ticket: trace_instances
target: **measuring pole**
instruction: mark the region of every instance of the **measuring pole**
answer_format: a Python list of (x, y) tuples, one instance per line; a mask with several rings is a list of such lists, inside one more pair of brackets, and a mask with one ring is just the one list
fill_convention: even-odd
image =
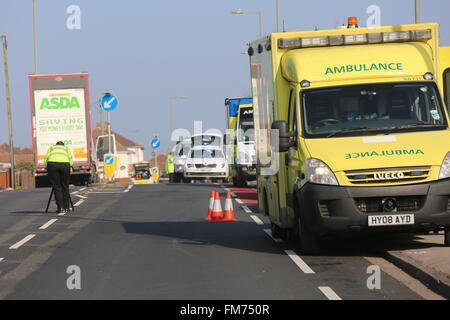
[(16, 187), (15, 175), (14, 150), (12, 128), (11, 110), (10, 95), (9, 81), (7, 61), (7, 50), (6, 52), (7, 47), (6, 38), (5, 34), (2, 34), (3, 49), (4, 57), (5, 79), (6, 92), (7, 104), (8, 122), (9, 126), (9, 137), (10, 151), (11, 173), (11, 186), (14, 190)]

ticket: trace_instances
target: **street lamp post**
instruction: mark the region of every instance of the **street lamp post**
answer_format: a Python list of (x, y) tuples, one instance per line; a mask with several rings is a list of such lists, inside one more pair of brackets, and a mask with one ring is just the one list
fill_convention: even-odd
[(241, 9), (237, 9), (232, 11), (232, 14), (246, 14), (244, 13), (253, 14), (258, 14), (259, 16), (259, 33), (261, 39), (263, 36), (262, 16), (262, 12), (260, 11), (254, 12), (256, 11), (245, 11)]
[(279, 7), (279, 0), (276, 0), (276, 8), (277, 20), (276, 18), (277, 22), (277, 32), (280, 32), (280, 22)]
[(415, 24), (420, 23), (420, 9), (419, 0), (415, 0)]
[(11, 108), (10, 96), (9, 79), (8, 71), (7, 56), (7, 47), (6, 38), (5, 34), (2, 34), (2, 38), (4, 58), (5, 78), (7, 105), (8, 120), (9, 128), (9, 137), (10, 151), (11, 173), (11, 186), (14, 190), (16, 188), (15, 169), (15, 161), (13, 139), (12, 127)]
[(170, 97), (170, 134), (169, 139), (171, 139), (171, 137), (173, 130), (173, 100), (176, 99), (186, 99), (189, 97), (185, 96), (181, 96), (177, 97)]
[(36, 0), (33, 0), (33, 12), (34, 30), (34, 50), (35, 74), (39, 73), (38, 72), (38, 68), (37, 53), (37, 40), (36, 21)]

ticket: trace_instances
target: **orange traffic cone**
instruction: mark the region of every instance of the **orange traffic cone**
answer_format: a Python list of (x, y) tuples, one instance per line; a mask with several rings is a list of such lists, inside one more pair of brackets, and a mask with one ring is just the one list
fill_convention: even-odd
[(214, 204), (213, 211), (211, 215), (211, 222), (221, 222), (223, 219), (223, 214), (220, 199), (219, 193), (217, 192), (215, 192), (214, 199)]
[(225, 202), (224, 215), (223, 221), (237, 221), (234, 216), (234, 211), (230, 192), (228, 192), (226, 198)]
[(209, 206), (208, 213), (208, 218), (207, 216), (206, 220), (211, 220), (212, 213), (213, 211), (215, 195), (215, 191), (211, 191)]

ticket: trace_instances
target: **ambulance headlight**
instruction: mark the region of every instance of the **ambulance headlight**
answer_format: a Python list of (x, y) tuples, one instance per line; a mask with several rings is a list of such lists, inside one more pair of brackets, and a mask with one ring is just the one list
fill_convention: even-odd
[(450, 178), (450, 152), (448, 152), (444, 158), (443, 162), (440, 169), (439, 179), (441, 179)]
[(317, 159), (311, 158), (307, 160), (307, 174), (310, 182), (313, 183), (331, 185), (338, 185), (337, 179), (329, 167), (323, 162)]

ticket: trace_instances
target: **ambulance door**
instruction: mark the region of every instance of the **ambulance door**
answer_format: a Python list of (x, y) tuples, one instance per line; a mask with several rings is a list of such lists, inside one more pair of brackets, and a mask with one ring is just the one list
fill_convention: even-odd
[(292, 223), (292, 219), (294, 216), (294, 189), (297, 182), (297, 176), (299, 160), (297, 156), (297, 152), (298, 146), (297, 147), (298, 119), (298, 103), (297, 99), (298, 95), (295, 86), (291, 86), (289, 101), (288, 118), (288, 127), (290, 132), (295, 132), (295, 136), (292, 138), (295, 142), (293, 147), (289, 148), (285, 156), (285, 164), (287, 180), (287, 185), (286, 200), (288, 211), (289, 221), (290, 219)]
[(443, 86), (444, 92), (443, 90), (444, 99), (447, 109), (450, 118), (450, 66), (443, 71), (443, 78), (442, 76), (443, 82)]

